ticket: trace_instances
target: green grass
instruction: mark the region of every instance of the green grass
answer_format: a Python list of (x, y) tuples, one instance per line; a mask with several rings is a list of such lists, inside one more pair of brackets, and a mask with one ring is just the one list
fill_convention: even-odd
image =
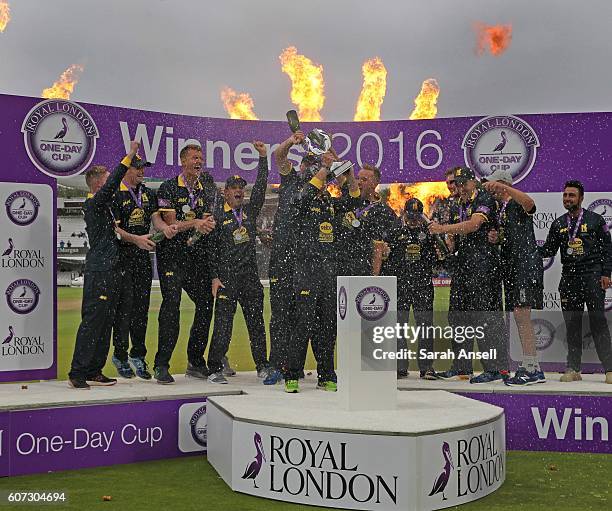
[[(167, 510), (196, 511), (208, 510), (223, 511), (294, 511), (319, 510), (324, 508), (292, 504), (259, 498), (232, 492), (207, 461), (204, 456), (109, 467), (0, 479), (0, 490), (31, 491), (66, 491), (69, 502), (61, 506), (51, 506), (50, 509), (94, 511), (98, 510), (145, 511)], [(610, 455), (542, 453), (541, 452), (508, 452), (507, 475), (504, 485), (494, 493), (475, 502), (451, 509), (471, 511), (495, 511), (499, 510), (536, 511), (558, 508), (564, 511), (584, 511), (609, 509), (609, 503), (612, 496), (610, 488)], [(23, 509), (27, 506), (0, 506), (0, 509)], [(112, 501), (102, 502), (104, 495), (112, 496)]]

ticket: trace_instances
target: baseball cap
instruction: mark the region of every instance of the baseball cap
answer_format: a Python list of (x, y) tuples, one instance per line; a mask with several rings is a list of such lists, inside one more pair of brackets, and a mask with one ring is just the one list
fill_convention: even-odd
[(497, 170), (485, 178), (488, 181), (498, 181), (506, 183), (512, 185), (513, 183), (513, 177), (510, 171), (506, 170), (500, 170)]
[(457, 167), (454, 173), (456, 184), (462, 184), (469, 180), (476, 179), (474, 173), (470, 168), (466, 167)]
[(247, 181), (245, 179), (238, 175), (234, 175), (229, 177), (226, 181), (225, 186), (227, 188), (236, 187), (234, 186), (244, 187), (247, 185)]
[(423, 214), (424, 206), (420, 200), (416, 198), (410, 198), (405, 204), (404, 210), (408, 216), (420, 216)]
[(135, 155), (132, 159), (131, 165), (129, 166), (134, 168), (139, 169), (146, 167), (150, 167), (152, 165), (149, 161), (144, 160), (137, 155)]

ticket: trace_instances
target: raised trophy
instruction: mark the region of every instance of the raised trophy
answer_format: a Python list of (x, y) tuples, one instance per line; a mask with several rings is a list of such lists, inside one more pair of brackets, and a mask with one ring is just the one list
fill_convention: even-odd
[[(322, 129), (314, 128), (305, 138), (303, 144), (306, 151), (319, 156), (329, 151), (332, 147), (332, 140), (330, 135)], [(350, 170), (353, 166), (352, 162), (348, 161), (337, 161), (332, 164), (330, 170), (329, 179), (331, 180), (336, 178)], [(292, 132), (300, 131), (300, 122), (296, 110), (291, 110), (286, 113), (289, 126)]]

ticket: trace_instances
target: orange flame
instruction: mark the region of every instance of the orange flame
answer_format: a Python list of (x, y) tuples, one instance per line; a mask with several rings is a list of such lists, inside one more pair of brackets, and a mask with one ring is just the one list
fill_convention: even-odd
[(488, 46), (490, 53), (495, 56), (500, 56), (510, 45), (512, 37), (512, 24), (502, 25), (487, 25), (481, 22), (477, 22), (473, 25), (477, 35), (477, 53), (480, 57), (484, 52), (486, 47)]
[(279, 57), (282, 67), (282, 71), (288, 75), (292, 83), (291, 100), (298, 108), (299, 117), (301, 121), (322, 121), (320, 110), (323, 108), (325, 100), (324, 92), (323, 65), (316, 65), (304, 55), (299, 55), (296, 48), (292, 46), (285, 49)]
[(424, 213), (429, 216), (437, 200), (450, 196), (447, 186), (445, 182), (421, 182), (412, 184), (394, 183), (389, 186), (388, 191), (387, 204), (399, 215), (403, 212), (404, 206), (406, 201), (412, 198), (418, 198), (424, 205)]
[(80, 65), (73, 64), (61, 74), (59, 80), (54, 83), (52, 87), (44, 89), (41, 94), (42, 97), (48, 99), (69, 99), (79, 78), (79, 74), (85, 69)]
[(224, 87), (221, 91), (220, 95), (226, 111), (232, 119), (259, 120), (258, 119), (253, 110), (254, 104), (253, 100), (248, 93), (238, 93), (229, 87)]
[(11, 19), (10, 14), (10, 7), (7, 0), (0, 0), (0, 32), (4, 32), (5, 29)]
[(421, 91), (414, 101), (415, 107), (409, 118), (410, 120), (423, 119), (432, 119), (436, 117), (437, 111), (437, 100), (440, 90), (438, 83), (435, 79), (429, 78), (422, 83)]
[(386, 81), (387, 71), (382, 60), (378, 57), (365, 61), (362, 67), (363, 79), (363, 84), (361, 93), (357, 103), (354, 121), (380, 121), (380, 116), (381, 108), (386, 92)]
[(327, 190), (330, 194), (332, 197), (339, 198), (342, 196), (342, 192), (339, 186), (335, 183), (331, 183), (327, 185)]

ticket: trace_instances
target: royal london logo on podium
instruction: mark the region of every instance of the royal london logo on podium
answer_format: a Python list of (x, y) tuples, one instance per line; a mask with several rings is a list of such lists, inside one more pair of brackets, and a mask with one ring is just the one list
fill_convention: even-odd
[(59, 99), (52, 99), (40, 102), (29, 111), (24, 120), (21, 130), (24, 135), (24, 142), (27, 153), (31, 161), (41, 172), (55, 178), (66, 177), (79, 174), (84, 171), (91, 162), (94, 156), (96, 148), (96, 140), (99, 136), (98, 129), (93, 119), (85, 109), (76, 103)]

